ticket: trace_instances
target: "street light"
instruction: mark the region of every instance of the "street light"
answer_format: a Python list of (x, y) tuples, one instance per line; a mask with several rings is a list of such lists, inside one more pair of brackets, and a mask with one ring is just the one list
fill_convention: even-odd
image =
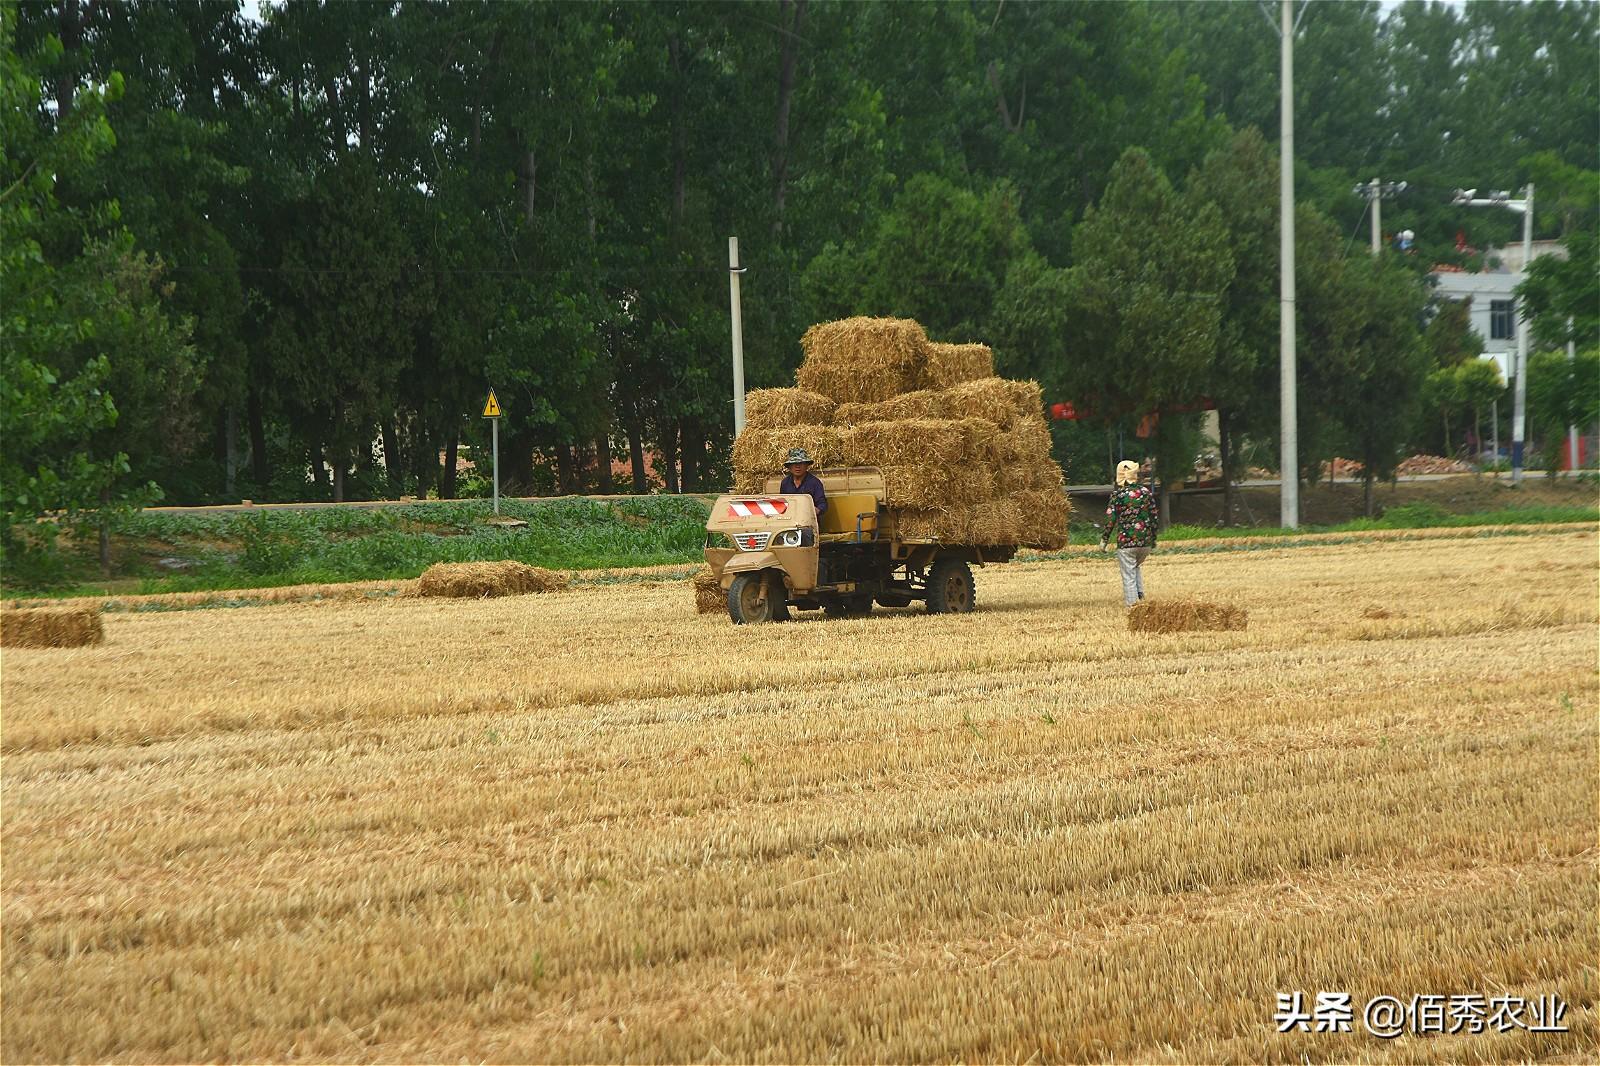
[[(1528, 332), (1526, 317), (1519, 306), (1517, 320), (1518, 326), (1514, 392), (1512, 458), (1512, 485), (1520, 485), (1522, 479), (1524, 442)], [(1534, 186), (1531, 182), (1526, 186), (1524, 199), (1510, 199), (1510, 192), (1505, 190), (1491, 191), (1487, 198), (1477, 197), (1477, 189), (1457, 189), (1452, 202), (1457, 205), (1477, 207), (1496, 207), (1508, 209), (1523, 216), (1523, 251), (1522, 272), (1526, 275), (1532, 256), (1532, 220), (1534, 201)]]

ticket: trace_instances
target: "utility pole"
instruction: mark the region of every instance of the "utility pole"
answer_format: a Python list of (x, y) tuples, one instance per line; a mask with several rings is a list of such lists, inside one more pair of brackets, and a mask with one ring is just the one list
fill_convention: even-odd
[(744, 430), (745, 423), (745, 399), (740, 278), (745, 269), (739, 264), (738, 237), (729, 237), (729, 266), (731, 313), (734, 422), (736, 435)]
[[(1525, 433), (1526, 383), (1528, 364), (1529, 328), (1524, 300), (1518, 300), (1517, 359), (1518, 364), (1513, 401), (1513, 459), (1512, 480), (1514, 487), (1521, 484), (1523, 470)], [(1534, 205), (1534, 185), (1530, 181), (1526, 188), (1523, 204), (1523, 251), (1522, 274), (1526, 280), (1531, 262), (1532, 220)]]
[[(1578, 426), (1567, 426), (1566, 431), (1566, 467), (1574, 476), (1578, 475)], [(1573, 317), (1566, 315), (1566, 361), (1568, 365), (1578, 358), (1578, 336), (1573, 331)]]
[(1375, 177), (1368, 183), (1359, 184), (1353, 188), (1352, 193), (1368, 200), (1371, 205), (1371, 250), (1374, 255), (1380, 254), (1381, 248), (1381, 200), (1393, 198), (1407, 188), (1407, 182), (1384, 183)]
[[(1517, 345), (1514, 374), (1511, 457), (1513, 486), (1521, 484), (1523, 472), (1526, 394), (1526, 373), (1528, 354), (1528, 327), (1523, 307), (1517, 309)], [(1497, 191), (1484, 198), (1476, 197), (1477, 189), (1456, 190), (1452, 203), (1465, 206), (1505, 208), (1523, 214), (1523, 255), (1522, 274), (1526, 275), (1532, 256), (1532, 219), (1534, 204), (1534, 186), (1531, 182), (1526, 186), (1523, 200), (1512, 200), (1508, 191)]]
[(1297, 438), (1294, 191), (1293, 87), (1293, 0), (1280, 0), (1280, 61), (1281, 93), (1280, 118), (1280, 415), (1281, 429), (1280, 452), (1280, 524), (1286, 528), (1299, 528), (1299, 500)]

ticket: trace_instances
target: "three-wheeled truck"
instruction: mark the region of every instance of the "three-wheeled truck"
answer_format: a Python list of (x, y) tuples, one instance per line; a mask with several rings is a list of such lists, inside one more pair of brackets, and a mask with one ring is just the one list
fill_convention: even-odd
[(976, 607), (972, 566), (1011, 560), (1017, 546), (956, 544), (901, 536), (896, 512), (888, 506), (884, 475), (876, 466), (816, 470), (828, 493), (828, 508), (819, 520), (811, 496), (779, 494), (780, 477), (771, 477), (759, 493), (721, 495), (708, 517), (705, 558), (726, 592), (729, 614), (735, 624), (788, 620), (790, 609), (821, 609), (831, 617), (868, 614), (874, 603), (891, 608), (924, 602), (929, 613), (964, 613)]

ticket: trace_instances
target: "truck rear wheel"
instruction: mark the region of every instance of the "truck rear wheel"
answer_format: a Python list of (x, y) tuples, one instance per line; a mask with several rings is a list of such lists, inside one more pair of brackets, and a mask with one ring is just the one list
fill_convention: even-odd
[(727, 593), (727, 601), (730, 618), (736, 624), (754, 624), (772, 621), (785, 621), (790, 618), (782, 581), (777, 579), (766, 583), (766, 595), (762, 595), (765, 575), (760, 573), (741, 573), (735, 577)]
[(927, 609), (929, 613), (967, 613), (973, 611), (975, 606), (975, 585), (970, 567), (966, 561), (956, 558), (943, 558), (935, 561), (929, 573), (927, 589)]

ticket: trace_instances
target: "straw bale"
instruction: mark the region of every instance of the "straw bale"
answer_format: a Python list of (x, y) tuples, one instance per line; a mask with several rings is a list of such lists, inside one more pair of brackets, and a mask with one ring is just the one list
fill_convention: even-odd
[(1044, 417), (1044, 406), (1042, 396), (1042, 387), (1034, 380), (1016, 380), (1002, 379), (1010, 396), (1012, 407), (1020, 419), (1030, 419), (1042, 421)]
[(877, 421), (864, 423), (841, 430), (844, 462), (848, 465), (911, 466), (947, 466), (967, 461), (967, 436), (960, 422), (944, 419), (904, 419), (892, 421)]
[(796, 425), (832, 423), (834, 415), (835, 402), (820, 394), (797, 388), (776, 388), (749, 391), (745, 396), (746, 426), (761, 429), (773, 429)]
[(806, 363), (819, 366), (874, 366), (903, 368), (919, 379), (924, 375), (928, 364), (928, 341), (921, 325), (910, 319), (859, 317), (815, 324), (801, 337)]
[(994, 377), (993, 351), (986, 345), (974, 343), (970, 344), (952, 344), (928, 342), (928, 374), (931, 384), (944, 388), (965, 382)]
[(735, 478), (735, 490), (741, 492), (759, 492), (766, 478), (782, 473), (784, 460), (789, 450), (795, 447), (803, 447), (811, 454), (817, 466), (839, 465), (842, 459), (840, 432), (832, 426), (810, 425), (795, 425), (771, 429), (761, 429), (749, 426), (737, 438), (731, 451)]
[(1065, 547), (1068, 542), (1068, 530), (1071, 514), (1071, 501), (1062, 488), (1018, 492), (1009, 497), (1017, 504), (1020, 514), (1020, 522), (1014, 543), (1035, 549), (1054, 551)]
[(417, 582), (417, 595), (428, 597), (482, 598), (553, 591), (566, 588), (567, 578), (562, 574), (514, 561), (493, 561), (465, 563), (438, 563), (425, 570)]
[(972, 543), (982, 545), (1004, 545), (1019, 543), (1024, 518), (1017, 500), (1001, 497), (977, 505), (971, 508), (969, 531)]
[(996, 494), (1007, 495), (1023, 492), (1053, 489), (1060, 491), (1064, 484), (1061, 467), (1046, 455), (1031, 460), (1021, 460), (995, 464)]
[(1017, 394), (1011, 383), (997, 377), (990, 377), (957, 384), (940, 392), (940, 407), (946, 417), (959, 418), (981, 418), (1004, 430), (1010, 429), (1017, 415)]
[(935, 418), (945, 418), (940, 400), (941, 394), (931, 390), (918, 390), (873, 403), (846, 403), (838, 405), (835, 421), (842, 426), (857, 425), (867, 422)]
[(913, 367), (836, 364), (820, 364), (807, 361), (797, 371), (797, 383), (800, 388), (822, 394), (841, 404), (854, 403), (877, 403), (920, 388), (923, 382), (922, 374)]
[(1165, 633), (1184, 631), (1213, 631), (1244, 630), (1248, 623), (1248, 611), (1232, 605), (1192, 600), (1153, 600), (1136, 603), (1128, 612), (1128, 627), (1130, 631)]
[(965, 508), (946, 507), (938, 509), (924, 509), (908, 508), (897, 511), (895, 518), (900, 538), (908, 540), (939, 540), (947, 543), (962, 544), (969, 542), (971, 512)]
[(705, 566), (691, 576), (691, 580), (696, 610), (698, 614), (718, 613), (726, 610), (727, 604), (726, 595), (720, 584), (716, 575), (709, 566)]
[(1013, 426), (1002, 434), (997, 446), (999, 462), (1006, 464), (1037, 464), (1050, 458), (1052, 440), (1049, 431), (1042, 418), (1018, 419)]
[(7, 609), (0, 612), (0, 646), (30, 648), (64, 648), (101, 644), (104, 638), (101, 614), (97, 606), (90, 608)]
[(959, 419), (964, 441), (964, 458), (969, 462), (979, 464), (991, 469), (997, 464), (1000, 450), (1000, 430), (991, 422), (981, 418), (969, 417)]

